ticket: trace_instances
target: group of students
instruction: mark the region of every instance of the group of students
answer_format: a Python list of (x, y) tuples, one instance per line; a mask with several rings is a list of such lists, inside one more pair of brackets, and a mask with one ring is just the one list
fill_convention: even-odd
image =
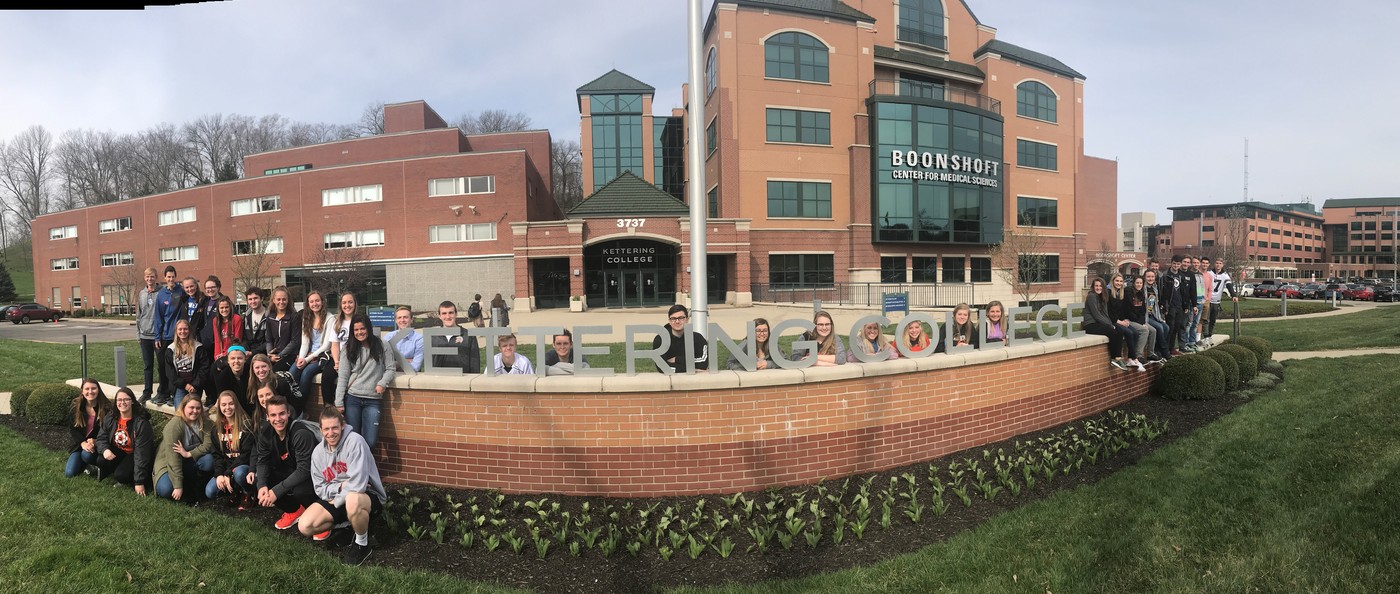
[(1086, 333), (1107, 336), (1111, 365), (1117, 368), (1145, 370), (1145, 365), (1160, 363), (1175, 356), (1198, 351), (1209, 344), (1225, 297), (1238, 302), (1230, 274), (1224, 270), (1224, 261), (1175, 254), (1167, 272), (1163, 273), (1158, 262), (1152, 262), (1144, 273), (1128, 282), (1122, 274), (1113, 274), (1107, 286), (1102, 278), (1093, 279), (1085, 299), (1083, 329)]
[(72, 403), (71, 446), (64, 474), (71, 478), (84, 473), (131, 486), (138, 495), (150, 494), (177, 501), (191, 500), (190, 493), (202, 493), (205, 498), (235, 497), (244, 506), (274, 507), (283, 512), (274, 525), (280, 530), (298, 526), (300, 532), (320, 542), (329, 538), (333, 529), (346, 524), (354, 530), (354, 542), (345, 549), (343, 561), (357, 566), (370, 554), (368, 531), (370, 517), (388, 500), (368, 441), (347, 422), (337, 407), (322, 408), (318, 425), (296, 418), (290, 403), (266, 384), (256, 391), (256, 409), (247, 412), (235, 393), (225, 390), (218, 395), (212, 414), (208, 414), (198, 393), (186, 394), (167, 423), (157, 449), (149, 414), (131, 389), (122, 386), (110, 400), (95, 379), (83, 379), (79, 395)]
[[(968, 303), (955, 306), (952, 324), (939, 327), (936, 339), (922, 323), (909, 323), (901, 335), (892, 340), (885, 336), (879, 323), (872, 322), (863, 326), (850, 349), (837, 331), (832, 316), (826, 311), (815, 312), (813, 319), (813, 329), (802, 334), (800, 339), (815, 342), (815, 366), (833, 366), (862, 360), (856, 352), (877, 356), (883, 353), (886, 360), (903, 356), (896, 343), (903, 343), (911, 353), (931, 348), (936, 353), (946, 351), (947, 339), (951, 332), (953, 346), (980, 346), (981, 334)], [(666, 330), (672, 337), (667, 350), (660, 356), (673, 373), (709, 369), (709, 347), (707, 339), (698, 332), (692, 334), (692, 356), (687, 364), (684, 340), (684, 329), (689, 320), (689, 310), (679, 303), (669, 309)], [(772, 329), (766, 318), (755, 318), (754, 323), (754, 353), (757, 370), (776, 369), (775, 357), (797, 360), (809, 355), (801, 352), (784, 354), (771, 339)], [(1008, 326), (1004, 306), (998, 301), (992, 301), (986, 307), (987, 338), (988, 342), (1004, 342)], [(731, 353), (725, 368), (737, 371), (747, 370), (736, 354)], [(661, 348), (662, 340), (659, 334), (653, 341), (653, 349)]]

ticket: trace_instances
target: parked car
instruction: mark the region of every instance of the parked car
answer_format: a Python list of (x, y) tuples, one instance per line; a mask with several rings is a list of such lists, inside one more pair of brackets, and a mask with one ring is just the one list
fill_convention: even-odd
[(1364, 300), (1373, 301), (1375, 298), (1375, 293), (1372, 287), (1364, 284), (1349, 284), (1343, 292), (1343, 296), (1348, 299), (1355, 300)]
[(1325, 286), (1320, 283), (1307, 283), (1300, 288), (1301, 298), (1308, 299), (1320, 299)]
[(35, 320), (42, 321), (56, 321), (62, 318), (62, 312), (36, 303), (29, 303), (11, 307), (6, 313), (6, 317), (15, 324), (28, 323)]
[(1253, 297), (1271, 297), (1279, 285), (1274, 280), (1265, 280), (1255, 285), (1253, 292)]
[(1272, 293), (1272, 296), (1279, 298), (1284, 298), (1285, 296), (1290, 299), (1297, 299), (1301, 297), (1301, 291), (1299, 286), (1295, 284), (1286, 284), (1280, 286), (1277, 290)]
[(1326, 300), (1339, 299), (1343, 299), (1343, 292), (1346, 286), (1338, 283), (1328, 283), (1323, 289), (1321, 297)]
[(1382, 301), (1393, 302), (1397, 299), (1397, 284), (1386, 284), (1382, 283), (1377, 285), (1374, 290), (1374, 300), (1378, 302)]
[(1236, 290), (1238, 296), (1245, 297), (1254, 297), (1254, 284), (1245, 283), (1240, 285)]

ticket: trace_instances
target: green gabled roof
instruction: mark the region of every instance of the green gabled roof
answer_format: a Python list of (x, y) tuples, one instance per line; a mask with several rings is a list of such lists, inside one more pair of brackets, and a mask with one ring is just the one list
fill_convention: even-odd
[(876, 45), (873, 50), (876, 58), (890, 59), (958, 73), (984, 80), (986, 75), (978, 66), (939, 58), (918, 52), (907, 52), (888, 47)]
[(607, 73), (576, 89), (578, 95), (611, 94), (654, 94), (655, 88), (613, 68)]
[(830, 17), (852, 22), (859, 21), (874, 23), (874, 18), (838, 0), (732, 0), (736, 5), (758, 8), (768, 8), (825, 17)]
[(1324, 202), (1323, 208), (1340, 208), (1363, 207), (1387, 207), (1400, 206), (1400, 197), (1374, 197), (1370, 198), (1334, 199), (1329, 199)]
[(687, 216), (691, 210), (688, 205), (629, 171), (625, 171), (585, 199), (566, 214), (567, 218), (581, 218), (611, 216), (641, 216), (652, 215)]
[(974, 52), (974, 59), (988, 53), (994, 53), (1017, 62), (1073, 78), (1084, 80), (1086, 77), (1062, 62), (1050, 56), (1002, 41), (993, 39)]

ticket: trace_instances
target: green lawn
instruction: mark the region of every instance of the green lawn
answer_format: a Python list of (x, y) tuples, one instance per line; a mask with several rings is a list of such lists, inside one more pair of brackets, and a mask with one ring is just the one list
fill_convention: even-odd
[[(1277, 317), (1281, 315), (1281, 300), (1266, 298), (1242, 298), (1240, 302), (1240, 312), (1241, 318), (1254, 318)], [(1288, 310), (1290, 315), (1297, 315), (1330, 311), (1334, 309), (1329, 302), (1318, 300), (1305, 300), (1293, 299), (1288, 301)], [(1233, 302), (1223, 302), (1220, 320), (1233, 316)]]
[[(0, 392), (11, 391), (19, 385), (31, 382), (61, 382), (81, 376), (81, 345), (72, 345), (0, 339), (0, 378)], [(127, 362), (127, 380), (132, 383), (140, 381), (142, 362), (138, 340), (102, 343), (89, 343), (89, 373), (103, 382), (111, 383), (115, 380), (114, 347), (119, 346), (125, 347)]]
[(1272, 342), (1276, 351), (1304, 351), (1380, 347), (1400, 347), (1400, 307), (1380, 307), (1341, 315), (1309, 319), (1261, 322), (1242, 324), (1241, 334), (1263, 337)]
[(878, 565), (802, 579), (700, 591), (738, 593), (779, 592), (1106, 592), (1392, 592), (1400, 560), (1400, 442), (1393, 438), (1400, 432), (1400, 377), (1391, 372), (1400, 362), (1400, 357), (1378, 355), (1340, 360), (1306, 360), (1287, 364), (1288, 381), (1196, 434), (1164, 448), (1099, 484), (1070, 491), (999, 517), (970, 533)]
[(34, 297), (34, 280), (31, 245), (29, 240), (9, 246), (4, 249), (3, 257), (0, 257), (10, 274), (18, 296), (17, 301), (32, 301)]

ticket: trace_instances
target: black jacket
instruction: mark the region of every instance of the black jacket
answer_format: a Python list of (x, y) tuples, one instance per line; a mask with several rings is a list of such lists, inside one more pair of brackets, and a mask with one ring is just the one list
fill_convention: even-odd
[[(201, 293), (197, 293), (195, 296), (183, 295), (178, 301), (176, 306), (177, 317), (176, 321), (183, 319), (188, 321), (191, 329), (191, 337), (202, 342), (201, 338), (205, 330), (208, 298)], [(195, 311), (191, 314), (188, 308), (191, 301), (195, 302)]]
[(1115, 298), (1111, 291), (1104, 291), (1108, 298), (1108, 312), (1111, 319), (1115, 324), (1121, 320), (1132, 320), (1131, 303), (1131, 291), (1125, 288), (1122, 298)]
[[(299, 422), (288, 420), (286, 439), (279, 438), (275, 429), (270, 423), (266, 423), (258, 430), (256, 452), (253, 466), (256, 471), (256, 486), (260, 489), (264, 487), (270, 488), (280, 498), (292, 490), (310, 492), (312, 488), (310, 473), (311, 456), (319, 440), (317, 436)], [(269, 480), (275, 475), (285, 477), (279, 484), (269, 484)]]
[[(481, 364), (480, 349), (475, 338), (467, 335), (467, 328), (458, 326), (461, 337), (461, 342), (455, 344), (458, 352), (454, 355), (432, 355), (432, 363), (435, 368), (454, 368), (470, 374), (481, 373)], [(431, 347), (450, 347), (455, 345), (448, 340), (454, 340), (458, 337), (431, 336)]]
[(211, 373), (209, 383), (209, 391), (216, 397), (224, 391), (232, 391), (235, 395), (236, 400), (247, 414), (251, 414), (254, 407), (254, 400), (246, 395), (250, 369), (246, 363), (242, 374), (234, 374), (227, 364), (218, 366)]
[(268, 316), (266, 312), (258, 322), (254, 325), (250, 311), (242, 315), (243, 325), (243, 344), (248, 350), (249, 359), (255, 354), (267, 354), (267, 328)]
[[(148, 419), (135, 414), (128, 422), (128, 428), (133, 445), (133, 480), (138, 484), (150, 484), (155, 452), (153, 429)], [(99, 455), (104, 451), (110, 449), (116, 451), (121, 449), (113, 443), (118, 425), (119, 414), (115, 412), (103, 420), (96, 442), (96, 450)]]
[(300, 346), (301, 328), (301, 315), (289, 314), (280, 320), (270, 317), (265, 317), (265, 347), (267, 355), (278, 355), (281, 360), (295, 360)]
[(214, 462), (213, 472), (215, 476), (231, 476), (234, 469), (239, 466), (250, 464), (251, 456), (258, 438), (257, 433), (252, 430), (250, 426), (245, 426), (244, 431), (240, 438), (237, 450), (231, 451), (226, 449), (222, 434), (224, 428), (222, 423), (215, 421), (214, 426), (214, 436), (212, 454)]
[[(686, 365), (686, 357), (683, 338), (672, 335), (669, 347), (661, 356), (663, 360), (675, 357), (669, 365), (674, 373), (684, 373), (689, 370), (690, 366)], [(693, 333), (693, 354), (695, 358), (693, 364), (694, 370), (708, 370), (709, 354), (707, 341), (704, 336), (698, 333)], [(654, 337), (652, 348), (659, 348), (661, 344), (661, 335)], [(670, 326), (664, 326), (661, 332), (670, 333)], [(659, 366), (656, 371), (663, 371)]]
[[(88, 439), (96, 439), (100, 433), (103, 422), (103, 419), (99, 418), (90, 431), (85, 427), (80, 427), (70, 426), (70, 447), (67, 452), (70, 454), (81, 450), (81, 444)], [(71, 418), (71, 415), (64, 418), (66, 419)], [(100, 449), (96, 451), (100, 454)]]
[[(945, 353), (947, 349), (946, 345), (948, 324), (939, 325), (939, 335), (934, 348), (934, 353)], [(975, 348), (980, 347), (980, 330), (976, 324), (973, 324), (967, 343)]]
[[(170, 379), (174, 387), (182, 387), (186, 382), (194, 386), (196, 394), (201, 393), (208, 384), (213, 365), (212, 354), (212, 349), (211, 345), (199, 344), (195, 350), (193, 368), (185, 372), (177, 371), (173, 348), (175, 343), (171, 343), (164, 348), (168, 353), (164, 360), (165, 376)], [(173, 387), (170, 393), (174, 393)]]

